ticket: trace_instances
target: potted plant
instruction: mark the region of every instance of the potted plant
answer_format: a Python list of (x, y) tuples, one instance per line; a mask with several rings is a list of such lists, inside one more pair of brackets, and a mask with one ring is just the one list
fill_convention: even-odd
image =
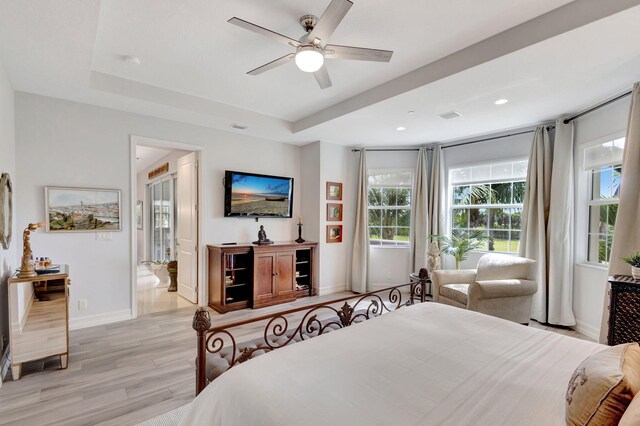
[(460, 263), (466, 259), (470, 251), (480, 249), (489, 238), (483, 230), (467, 231), (462, 231), (453, 229), (451, 237), (439, 235), (433, 235), (431, 238), (441, 243), (441, 252), (453, 256), (456, 262), (456, 269), (460, 269)]
[(148, 260), (143, 262), (143, 264), (147, 265), (151, 271), (153, 271), (160, 282), (155, 287), (165, 287), (170, 286), (168, 282), (170, 277), (170, 273), (168, 269), (168, 265), (170, 261), (170, 255), (171, 251), (168, 247), (166, 251), (167, 257), (163, 260)]
[(624, 261), (630, 265), (631, 265), (631, 269), (633, 278), (637, 280), (640, 280), (640, 251), (634, 253), (629, 256), (623, 258)]

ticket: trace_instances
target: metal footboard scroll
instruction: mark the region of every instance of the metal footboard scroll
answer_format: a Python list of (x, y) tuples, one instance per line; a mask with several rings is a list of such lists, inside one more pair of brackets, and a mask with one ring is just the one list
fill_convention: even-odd
[[(196, 396), (200, 393), (208, 383), (206, 360), (208, 354), (220, 354), (223, 349), (229, 364), (225, 371), (260, 354), (284, 347), (292, 343), (302, 341), (370, 319), (413, 304), (425, 302), (427, 285), (430, 281), (425, 269), (420, 275), (418, 281), (394, 286), (362, 294), (355, 294), (321, 303), (301, 307), (220, 326), (212, 327), (210, 315), (206, 308), (198, 308), (193, 318), (192, 327), (197, 333), (196, 386)], [(266, 322), (259, 338), (253, 340), (253, 344), (242, 347), (232, 332), (238, 327), (261, 321)]]

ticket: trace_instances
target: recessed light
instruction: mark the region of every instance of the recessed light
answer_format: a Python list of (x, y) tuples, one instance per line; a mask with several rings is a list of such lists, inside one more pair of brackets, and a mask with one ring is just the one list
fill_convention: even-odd
[(406, 129), (406, 127), (400, 126), (395, 129), (398, 131), (405, 131)]
[(125, 55), (124, 57), (123, 55), (123, 61), (130, 64), (139, 65), (141, 64), (141, 60), (138, 57), (129, 55)]
[(494, 102), (495, 105), (501, 105), (505, 104), (510, 101), (507, 99), (501, 98), (503, 99), (499, 99)]

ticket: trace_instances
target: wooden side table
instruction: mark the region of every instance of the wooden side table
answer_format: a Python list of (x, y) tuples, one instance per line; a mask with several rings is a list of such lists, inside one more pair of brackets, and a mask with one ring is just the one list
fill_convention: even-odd
[[(432, 283), (430, 275), (427, 273), (425, 277), (421, 279), (419, 271), (418, 272), (410, 273), (409, 277), (412, 284), (411, 288), (411, 292), (412, 298), (416, 297), (420, 299), (420, 302), (424, 302), (427, 300), (427, 296), (432, 296), (432, 291), (431, 289)], [(426, 269), (423, 270), (426, 271)]]
[(70, 281), (67, 265), (60, 265), (60, 271), (31, 278), (19, 278), (16, 274), (8, 280), (9, 308), (10, 343), (11, 366), (13, 379), (18, 380), (21, 376), (23, 363), (56, 355), (60, 357), (61, 368), (65, 369), (68, 365), (69, 341), (68, 310), (69, 289)]
[(625, 343), (640, 342), (640, 281), (630, 276), (622, 275), (616, 275), (608, 278), (611, 287), (610, 291), (608, 331), (608, 336), (607, 343), (612, 346)]

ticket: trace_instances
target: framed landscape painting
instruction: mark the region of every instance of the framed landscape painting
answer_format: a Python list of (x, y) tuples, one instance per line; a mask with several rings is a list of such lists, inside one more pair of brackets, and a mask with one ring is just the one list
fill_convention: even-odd
[(342, 204), (338, 203), (327, 203), (327, 221), (342, 221)]
[(327, 182), (326, 185), (326, 199), (329, 200), (342, 200), (342, 183), (336, 182)]
[(45, 187), (46, 225), (46, 232), (109, 232), (121, 230), (121, 191), (112, 189), (74, 188), (57, 187)]
[(342, 241), (342, 225), (327, 225), (326, 234), (326, 242), (329, 243), (341, 243)]

